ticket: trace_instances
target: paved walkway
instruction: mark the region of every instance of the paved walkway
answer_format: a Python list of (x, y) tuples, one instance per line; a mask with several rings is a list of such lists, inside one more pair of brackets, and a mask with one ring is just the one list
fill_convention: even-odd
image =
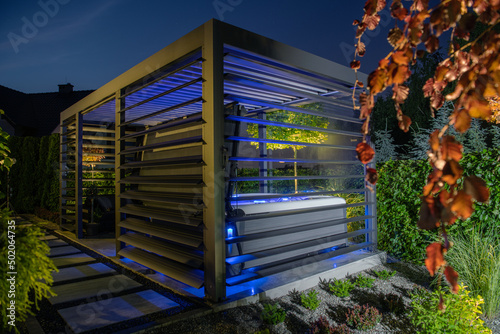
[[(64, 328), (62, 332), (87, 333), (132, 333), (135, 329), (143, 329), (157, 324), (155, 320), (177, 314), (184, 310), (198, 307), (192, 303), (178, 296), (146, 286), (151, 285), (143, 281), (141, 284), (135, 276), (115, 266), (103, 263), (74, 246), (47, 231), (45, 236), (40, 238), (47, 243), (50, 248), (49, 256), (60, 271), (53, 274), (54, 283), (52, 289), (57, 295), (48, 299), (52, 311), (57, 313), (64, 322)], [(30, 317), (26, 323), (29, 333), (46, 333), (40, 323), (44, 324), (44, 319), (39, 319), (39, 314), (36, 318)], [(18, 224), (30, 224), (29, 221), (17, 220)]]

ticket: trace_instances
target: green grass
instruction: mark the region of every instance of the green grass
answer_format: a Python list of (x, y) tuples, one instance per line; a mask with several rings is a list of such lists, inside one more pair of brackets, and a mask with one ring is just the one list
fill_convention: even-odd
[(451, 238), (453, 245), (446, 255), (446, 259), (451, 266), (459, 273), (459, 280), (465, 284), (471, 292), (473, 296), (480, 296), (484, 298), (484, 303), (481, 307), (484, 315), (490, 319), (496, 316), (500, 310), (500, 239), (493, 240), (484, 238), (482, 234), (475, 229), (466, 233), (462, 232)]

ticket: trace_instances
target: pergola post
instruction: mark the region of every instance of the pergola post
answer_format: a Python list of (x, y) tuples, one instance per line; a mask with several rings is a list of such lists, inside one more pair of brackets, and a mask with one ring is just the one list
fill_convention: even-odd
[(123, 108), (125, 103), (121, 96), (121, 89), (115, 93), (115, 229), (116, 251), (116, 255), (123, 247), (125, 244), (117, 239), (122, 235), (123, 231), (119, 226), (123, 214), (120, 212), (122, 199), (119, 197), (124, 190), (124, 184), (119, 183), (125, 176), (125, 170), (120, 168), (125, 162), (125, 156), (120, 154), (121, 151), (125, 149), (125, 141), (120, 139), (125, 135), (125, 127), (120, 125), (125, 122), (125, 114), (121, 111)]
[[(376, 190), (375, 185), (371, 185), (373, 191), (371, 191), (365, 186), (365, 203), (369, 203), (365, 207), (365, 215), (369, 216), (373, 216), (375, 218), (370, 218), (365, 220), (365, 228), (372, 231), (366, 234), (366, 241), (374, 244), (370, 247), (369, 247), (372, 251), (376, 250), (377, 244), (377, 219), (376, 194)], [(367, 172), (367, 168), (375, 168), (375, 160), (365, 166), (365, 176)], [(369, 144), (375, 149), (373, 144), (371, 142), (369, 136), (367, 139)]]
[(80, 112), (76, 114), (75, 127), (76, 131), (75, 136), (75, 234), (79, 240), (80, 239), (83, 238), (83, 232), (82, 209), (83, 205), (82, 201), (83, 193), (82, 172), (83, 166), (82, 161), (83, 151), (82, 153), (83, 145), (83, 116)]
[(204, 60), (202, 67), (203, 87), (203, 97), (202, 116), (204, 123), (202, 127), (203, 149), (203, 180), (205, 184), (203, 191), (203, 200), (205, 207), (203, 212), (204, 232), (203, 236), (204, 248), (205, 297), (214, 302), (221, 301), (226, 297), (225, 280), (225, 223), (223, 153), (224, 134), (223, 95), (223, 45), (219, 34), (216, 28), (218, 22), (211, 21), (204, 25), (204, 44), (202, 48), (202, 56)]

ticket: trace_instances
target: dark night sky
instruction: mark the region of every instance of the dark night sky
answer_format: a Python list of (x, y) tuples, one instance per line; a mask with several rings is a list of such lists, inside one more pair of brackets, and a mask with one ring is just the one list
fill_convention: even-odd
[[(9, 3), (2, 1), (0, 5), (1, 18), (0, 23), (0, 85), (28, 93), (57, 91), (57, 84), (71, 82), (77, 90), (96, 89), (169, 44), (210, 19), (215, 18), (326, 58), (347, 66), (352, 57), (352, 46), (354, 42), (354, 28), (351, 21), (362, 17), (364, 1), (360, 0), (347, 1), (333, 0), (302, 1), (290, 0), (180, 0), (174, 1), (147, 0), (143, 1), (125, 0), (87, 1), (67, 0), (28, 0)], [(385, 39), (390, 28), (388, 9), (381, 12), (381, 27), (366, 34), (367, 53), (362, 60), (361, 72), (369, 73), (390, 49)], [(213, 3), (225, 4), (229, 6), (225, 12), (219, 14)], [(36, 30), (29, 29), (33, 23)]]

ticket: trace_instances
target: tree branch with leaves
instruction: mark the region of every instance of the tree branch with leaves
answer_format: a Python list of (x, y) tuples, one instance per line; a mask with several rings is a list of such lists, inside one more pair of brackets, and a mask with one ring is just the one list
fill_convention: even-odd
[[(414, 0), (403, 3), (399, 0), (393, 0), (389, 8), (395, 25), (389, 32), (387, 40), (393, 49), (368, 76), (367, 91), (360, 94), (358, 104), (353, 93), (354, 108), (360, 110), (360, 118), (365, 120), (362, 129), (365, 139), (357, 146), (358, 158), (365, 164), (371, 161), (374, 155), (373, 149), (366, 143), (366, 137), (369, 133), (369, 123), (376, 95), (391, 87), (398, 124), (401, 130), (408, 132), (412, 120), (402, 112), (401, 105), (407, 98), (409, 91), (406, 81), (411, 77), (410, 65), (427, 52), (435, 52), (440, 47), (440, 38), (445, 32), (451, 34), (447, 57), (438, 64), (434, 76), (429, 79), (422, 88), (425, 96), (429, 98), (431, 110), (439, 109), (447, 99), (454, 102), (454, 109), (446, 125), (430, 134), (430, 149), (427, 154), (432, 170), (423, 189), (418, 227), (422, 229), (439, 229), (443, 242), (430, 244), (427, 248), (426, 266), (432, 276), (443, 272), (455, 293), (458, 288), (458, 275), (452, 267), (446, 264), (444, 255), (451, 246), (448, 240), (447, 228), (458, 219), (466, 219), (474, 212), (473, 201), (484, 202), (489, 199), (489, 192), (484, 181), (475, 176), (466, 176), (462, 187), (456, 183), (462, 176), (462, 168), (459, 163), (462, 157), (463, 145), (447, 132), (452, 126), (461, 134), (469, 129), (472, 118), (492, 119), (491, 100), (500, 95), (500, 35), (493, 29), (500, 21), (500, 0), (442, 0), (433, 8), (429, 7), (429, 0)], [(355, 57), (350, 66), (357, 72), (362, 63), (356, 58), (365, 56), (366, 50), (362, 37), (366, 30), (374, 30), (380, 22), (380, 13), (386, 6), (386, 0), (367, 0), (364, 7), (364, 14), (361, 20), (355, 20), (357, 41)], [(476, 38), (470, 39), (471, 33), (479, 23), (486, 27)], [(376, 179), (376, 170), (370, 170), (366, 180)], [(453, 91), (445, 96), (443, 92), (446, 87), (451, 87)], [(356, 81), (356, 87), (364, 87), (363, 83)]]

